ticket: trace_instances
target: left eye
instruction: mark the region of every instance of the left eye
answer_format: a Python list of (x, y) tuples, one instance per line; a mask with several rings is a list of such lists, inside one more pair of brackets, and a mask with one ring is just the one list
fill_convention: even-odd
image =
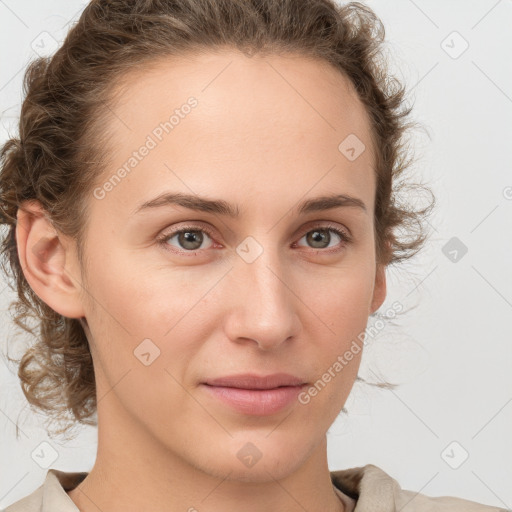
[(331, 227), (318, 227), (320, 228), (315, 228), (307, 232), (301, 239), (305, 237), (309, 243), (318, 244), (313, 246), (313, 248), (318, 249), (322, 249), (331, 248), (328, 246), (324, 247), (323, 245), (326, 240), (328, 244), (331, 240), (331, 235), (328, 233), (334, 232), (338, 238), (340, 238), (343, 244), (350, 242), (350, 238), (348, 234), (342, 230), (337, 228)]
[[(212, 239), (213, 235), (210, 231), (202, 227), (194, 226), (189, 226), (164, 235), (158, 241), (163, 245), (177, 247), (167, 242), (177, 237), (178, 245), (176, 252), (190, 252), (200, 250), (205, 239), (204, 234), (206, 234), (208, 238)], [(350, 235), (346, 232), (336, 227), (328, 226), (322, 226), (308, 230), (300, 239), (306, 238), (309, 243), (313, 244), (313, 249), (322, 249), (332, 248), (329, 244), (332, 240), (330, 233), (334, 233), (341, 241), (339, 245), (343, 246), (351, 241)]]

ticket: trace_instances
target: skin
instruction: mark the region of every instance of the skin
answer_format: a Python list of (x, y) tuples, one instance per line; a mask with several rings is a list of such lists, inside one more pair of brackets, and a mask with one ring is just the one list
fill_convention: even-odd
[[(233, 50), (178, 59), (162, 59), (144, 73), (134, 73), (105, 123), (112, 135), (112, 162), (99, 183), (103, 183), (140, 147), (154, 128), (193, 95), (199, 103), (103, 200), (90, 196), (91, 214), (86, 235), (87, 280), (79, 265), (73, 242), (54, 229), (36, 202), (28, 202), (18, 216), (18, 249), (26, 278), (39, 297), (63, 316), (83, 319), (93, 357), (98, 399), (98, 449), (96, 463), (84, 481), (68, 494), (81, 511), (177, 510), (239, 511), (241, 499), (247, 512), (346, 510), (332, 488), (327, 461), (327, 431), (341, 411), (357, 376), (362, 350), (306, 405), (296, 402), (279, 413), (254, 417), (234, 411), (208, 395), (200, 384), (204, 379), (245, 372), (263, 375), (285, 371), (314, 384), (365, 329), (369, 315), (380, 307), (386, 296), (385, 268), (376, 264), (373, 215), (375, 187), (369, 120), (349, 81), (327, 63), (302, 56), (246, 56)], [(135, 207), (165, 191), (192, 193), (239, 205), (241, 218), (235, 219), (170, 205), (133, 215)], [(294, 209), (301, 200), (334, 193), (349, 194), (363, 200), (368, 210), (346, 207), (300, 215)], [(213, 238), (203, 232), (194, 255), (176, 235), (165, 242), (174, 252), (157, 243), (158, 236), (191, 223), (213, 229)], [(349, 161), (337, 147), (352, 132), (367, 146), (355, 161)], [(327, 223), (349, 231), (354, 239), (348, 244), (328, 230), (316, 246), (308, 233)], [(264, 251), (249, 265), (235, 250), (249, 235), (257, 241)], [(160, 355), (146, 367), (133, 352), (148, 337), (160, 349)], [(236, 455), (250, 441), (263, 454), (257, 463), (248, 468)]]

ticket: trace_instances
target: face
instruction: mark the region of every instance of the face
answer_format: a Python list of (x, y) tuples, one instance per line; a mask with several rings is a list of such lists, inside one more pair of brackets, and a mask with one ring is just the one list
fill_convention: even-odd
[[(347, 80), (327, 64), (300, 56), (252, 56), (226, 51), (182, 59), (163, 59), (128, 81), (112, 108), (114, 114), (106, 122), (112, 149), (110, 167), (99, 179), (91, 196), (85, 247), (88, 274), (79, 299), (87, 324), (98, 389), (98, 416), (101, 421), (136, 423), (145, 436), (194, 466), (211, 473), (255, 480), (267, 477), (266, 469), (276, 477), (302, 465), (324, 441), (326, 432), (340, 412), (356, 378), (362, 351), (360, 338), (370, 315), (385, 299), (384, 269), (376, 265), (373, 215), (375, 187), (369, 123), (364, 108)], [(258, 409), (258, 399), (237, 393), (238, 408), (203, 383), (210, 379), (248, 373), (260, 376), (287, 372), (306, 384), (288, 401), (280, 402), (276, 392), (266, 394), (272, 401), (266, 410)], [(311, 200), (338, 195), (352, 196), (342, 205)], [(241, 463), (240, 453), (263, 457), (252, 469)], [(179, 204), (161, 198), (166, 194), (193, 196)], [(200, 198), (218, 202), (194, 209)]]

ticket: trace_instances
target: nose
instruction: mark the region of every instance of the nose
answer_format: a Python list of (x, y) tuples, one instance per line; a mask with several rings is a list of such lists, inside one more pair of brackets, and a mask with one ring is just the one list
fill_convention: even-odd
[(286, 341), (297, 336), (300, 330), (301, 326), (298, 308), (301, 303), (297, 295), (291, 273), (280, 261), (278, 256), (265, 249), (262, 254), (252, 263), (248, 263), (242, 259), (236, 262), (235, 266), (230, 273), (228, 286), (231, 290), (225, 325), (226, 337), (237, 343), (247, 342), (256, 343), (259, 349), (265, 351), (275, 350)]

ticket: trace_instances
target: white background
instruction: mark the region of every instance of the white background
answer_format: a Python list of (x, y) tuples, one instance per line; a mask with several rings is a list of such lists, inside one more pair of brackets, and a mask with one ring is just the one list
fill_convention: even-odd
[[(403, 383), (396, 391), (381, 391), (357, 383), (347, 402), (348, 416), (341, 414), (329, 431), (329, 467), (334, 470), (372, 463), (382, 468), (405, 488), (433, 496), (451, 495), (505, 508), (512, 508), (512, 273), (511, 269), (512, 239), (512, 78), (511, 65), (512, 33), (512, 0), (463, 1), (389, 0), (365, 2), (383, 19), (395, 74), (406, 82), (415, 105), (414, 118), (424, 125), (430, 137), (420, 132), (415, 134), (418, 160), (414, 168), (416, 175), (427, 182), (437, 196), (438, 208), (431, 221), (431, 237), (422, 255), (400, 269), (388, 270), (388, 297), (380, 311), (384, 311), (396, 300), (415, 309), (402, 316), (398, 326), (387, 325), (366, 348), (359, 375), (375, 382), (373, 371), (387, 380)], [(0, 364), (0, 510), (29, 493), (42, 483), (47, 470), (35, 463), (30, 455), (42, 441), (48, 441), (59, 455), (51, 467), (67, 471), (90, 471), (96, 451), (96, 430), (85, 427), (71, 443), (48, 438), (39, 420), (26, 406), (17, 378), (1, 359)], [(44, 31), (60, 42), (85, 3), (74, 0), (19, 1), (5, 0), (0, 1), (0, 140), (15, 135), (21, 100), (21, 82), (27, 62), (36, 56), (33, 48)], [(0, 282), (0, 346), (3, 354), (15, 327), (5, 312), (12, 293)], [(454, 236), (469, 249), (456, 263), (443, 254), (443, 248)], [(14, 423), (19, 419), (22, 432), (16, 440)], [(449, 467), (458, 463), (467, 451), (468, 459), (456, 469)], [(18, 341), (9, 343), (13, 354)], [(459, 56), (465, 41), (470, 46)]]

